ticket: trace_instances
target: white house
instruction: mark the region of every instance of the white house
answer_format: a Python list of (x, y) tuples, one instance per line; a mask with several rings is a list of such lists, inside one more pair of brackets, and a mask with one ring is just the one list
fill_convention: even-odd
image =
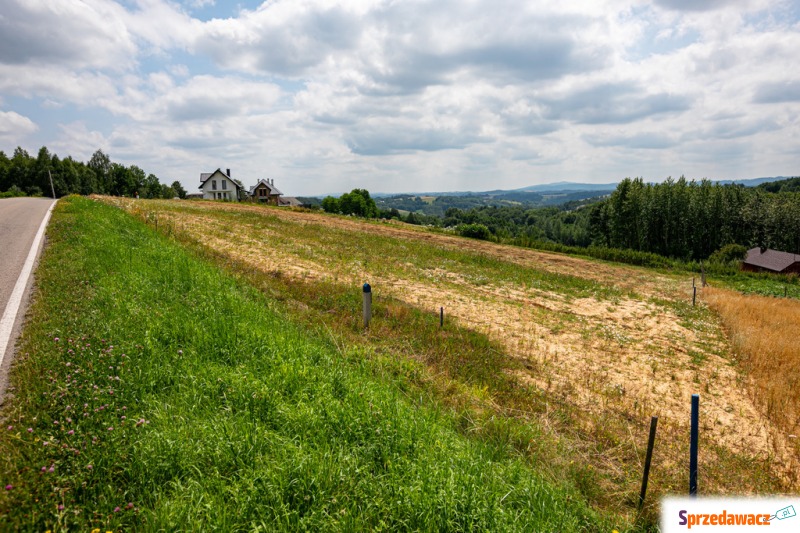
[(223, 173), (219, 168), (212, 173), (201, 173), (200, 177), (201, 181), (200, 189), (202, 189), (203, 199), (230, 200), (239, 200), (242, 187), (230, 178), (230, 169), (226, 169), (226, 173)]

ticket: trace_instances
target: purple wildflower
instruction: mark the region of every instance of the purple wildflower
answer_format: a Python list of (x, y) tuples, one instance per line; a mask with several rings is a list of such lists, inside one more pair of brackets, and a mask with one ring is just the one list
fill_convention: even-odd
[(5, 490), (9, 491), (13, 489), (13, 485), (9, 484), (5, 486)]
[(33, 429), (31, 428), (27, 428), (27, 432), (30, 433), (34, 432), (33, 431)]
[(54, 466), (50, 466), (50, 468), (48, 470), (49, 473), (54, 473), (55, 469)]
[(112, 511), (116, 513), (119, 512), (121, 510), (120, 507), (115, 507), (114, 511)]
[(68, 433), (69, 436), (74, 435), (75, 431), (74, 433), (74, 430), (70, 430)]

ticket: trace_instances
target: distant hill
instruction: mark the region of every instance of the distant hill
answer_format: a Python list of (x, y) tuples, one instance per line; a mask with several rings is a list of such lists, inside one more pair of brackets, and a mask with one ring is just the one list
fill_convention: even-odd
[(757, 186), (760, 189), (775, 193), (784, 192), (800, 192), (800, 177), (790, 178), (762, 183)]
[(584, 191), (612, 191), (617, 188), (617, 183), (596, 184), (569, 182), (562, 181), (553, 183), (534, 185), (514, 190), (517, 191), (545, 192)]
[[(523, 193), (537, 193), (544, 196), (561, 195), (568, 197), (564, 202), (579, 199), (601, 196), (609, 193), (616, 189), (618, 183), (588, 183), (561, 181), (550, 183), (533, 185), (510, 190), (498, 189), (486, 191), (448, 191), (393, 193), (371, 192), (371, 196), (376, 199), (382, 198), (415, 197), (437, 198), (448, 197), (498, 197), (505, 196), (509, 197)], [(754, 187), (771, 182), (789, 179), (783, 176), (735, 180), (711, 180), (722, 185), (729, 184), (741, 185), (747, 187)], [(532, 203), (536, 203), (535, 199), (531, 197), (521, 202), (525, 204), (528, 199)], [(551, 203), (547, 205), (555, 205)]]

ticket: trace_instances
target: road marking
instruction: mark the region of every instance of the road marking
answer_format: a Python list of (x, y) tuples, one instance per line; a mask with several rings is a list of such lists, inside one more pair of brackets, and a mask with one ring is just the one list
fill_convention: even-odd
[(0, 367), (2, 364), (3, 360), (17, 316), (28, 281), (33, 269), (39, 247), (52, 211), (56, 203), (55, 200), (49, 208), (43, 220), (33, 241), (31, 248), (9, 299), (2, 317), (0, 320)]

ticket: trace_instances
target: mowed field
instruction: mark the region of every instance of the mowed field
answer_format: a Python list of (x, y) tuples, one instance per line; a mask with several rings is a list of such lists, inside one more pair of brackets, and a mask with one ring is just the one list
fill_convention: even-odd
[[(660, 417), (649, 494), (650, 506), (662, 494), (685, 494), (688, 484), (689, 409), (691, 394), (701, 394), (700, 492), (708, 494), (748, 494), (798, 491), (796, 420), (785, 411), (797, 405), (797, 390), (782, 384), (783, 399), (765, 393), (752, 365), (742, 365), (745, 332), (733, 331), (739, 322), (722, 320), (718, 314), (733, 297), (721, 289), (698, 289), (698, 306), (692, 306), (692, 277), (483, 242), (397, 223), (367, 221), (297, 210), (205, 202), (151, 201), (104, 198), (244, 277), (280, 301), (310, 328), (338, 344), (363, 344), (379, 355), (410, 359), (425, 370), (419, 387), (447, 406), (462, 411), (466, 435), (497, 431), (496, 420), (510, 421), (503, 431), (514, 433), (517, 427), (533, 427), (542, 436), (537, 442), (507, 437), (521, 454), (571, 478), (594, 504), (623, 513), (634, 513), (651, 415)], [(366, 332), (360, 327), (360, 290), (365, 281), (373, 286), (374, 320)], [(461, 353), (458, 340), (465, 330), (487, 338), (483, 352), (472, 345)], [(439, 309), (444, 308), (445, 327), (438, 331)], [(797, 307), (797, 301), (781, 300), (784, 305)], [(798, 356), (790, 347), (784, 357)], [(794, 317), (781, 327), (792, 328)]]

